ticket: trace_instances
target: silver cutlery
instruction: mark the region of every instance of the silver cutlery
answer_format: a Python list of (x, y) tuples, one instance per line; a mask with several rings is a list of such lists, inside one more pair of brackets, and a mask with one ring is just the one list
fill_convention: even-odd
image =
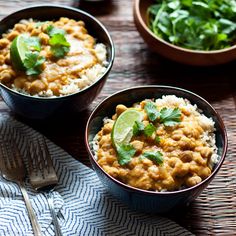
[(31, 204), (30, 201), (28, 194), (25, 187), (24, 181), (26, 177), (26, 170), (18, 148), (16, 147), (15, 143), (11, 140), (6, 141), (1, 138), (0, 139), (0, 152), (1, 158), (0, 167), (2, 174), (2, 175), (6, 180), (11, 181), (17, 183), (22, 193), (28, 213), (33, 230), (35, 236), (42, 236), (41, 230)]
[(40, 142), (39, 138), (35, 143), (31, 142), (30, 144), (29, 155), (29, 176), (30, 182), (33, 188), (36, 190), (44, 193), (47, 199), (55, 230), (55, 235), (57, 236), (61, 236), (62, 234), (60, 226), (55, 212), (53, 200), (52, 196), (52, 192), (54, 188), (57, 184), (58, 183), (58, 179), (55, 171), (53, 165), (51, 158), (45, 139), (43, 138)]

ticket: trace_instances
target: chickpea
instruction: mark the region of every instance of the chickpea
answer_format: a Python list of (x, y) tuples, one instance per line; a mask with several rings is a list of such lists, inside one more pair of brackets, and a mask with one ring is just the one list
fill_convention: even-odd
[(34, 28), (31, 33), (31, 36), (38, 36), (41, 32), (42, 31), (38, 28)]
[(15, 79), (14, 82), (15, 87), (18, 88), (23, 89), (25, 85), (25, 83), (27, 80), (27, 79), (23, 77), (19, 77)]
[(65, 17), (61, 17), (60, 20), (61, 22), (65, 23), (65, 24), (69, 22), (69, 18)]
[(29, 87), (29, 91), (31, 94), (35, 94), (40, 92), (46, 89), (46, 85), (40, 80), (38, 79), (34, 81), (31, 83), (30, 89)]
[(151, 178), (155, 180), (159, 180), (160, 176), (159, 175), (159, 168), (157, 166), (153, 165), (151, 165), (148, 169), (148, 173)]
[(5, 64), (10, 65), (11, 63), (10, 53), (8, 53), (5, 58)]
[(48, 86), (51, 91), (52, 91), (54, 95), (59, 95), (60, 94), (59, 90), (60, 90), (59, 86), (54, 82), (50, 82)]
[(46, 34), (41, 32), (39, 35), (40, 40), (42, 44), (47, 45), (49, 40), (49, 36)]
[(136, 150), (138, 152), (142, 152), (144, 146), (144, 142), (136, 140), (134, 141), (132, 141), (131, 144)]
[(0, 49), (3, 49), (4, 48), (10, 43), (8, 39), (4, 38), (0, 39)]
[(26, 28), (27, 32), (31, 32), (34, 28), (34, 23), (29, 23), (27, 26), (27, 30)]
[(208, 177), (211, 173), (211, 171), (209, 167), (205, 167), (205, 168), (199, 170), (198, 173), (199, 176), (204, 179)]
[(138, 164), (139, 165), (135, 165), (135, 166), (130, 172), (130, 176), (134, 177), (138, 177), (143, 175), (145, 171), (142, 167), (142, 165)]
[(197, 147), (196, 146), (195, 151), (200, 152), (200, 153), (203, 158), (210, 158), (211, 157), (213, 153), (213, 149), (208, 147)]
[(20, 24), (15, 24), (14, 29), (17, 31), (21, 33), (26, 31), (26, 25), (22, 24), (18, 23)]
[(191, 162), (193, 158), (193, 152), (191, 151), (183, 151), (180, 156), (181, 160), (184, 162)]
[(168, 176), (168, 178), (164, 179), (163, 182), (162, 182), (166, 189), (167, 188), (169, 190), (176, 188), (175, 187), (175, 181), (172, 176)]
[(109, 165), (104, 165), (103, 168), (108, 174), (116, 178), (117, 176), (118, 178), (118, 172), (119, 174), (118, 168), (107, 166)]
[(188, 178), (187, 177), (186, 184), (188, 187), (191, 187), (201, 182), (202, 181), (201, 177), (197, 176), (193, 176)]
[(193, 155), (193, 160), (200, 165), (206, 165), (206, 162), (198, 152), (194, 152)]
[(176, 157), (172, 157), (168, 159), (168, 165), (173, 168), (174, 168), (177, 163), (177, 162), (181, 161)]
[(86, 24), (82, 21), (78, 21), (77, 24), (80, 26), (84, 27), (85, 25)]
[(69, 26), (65, 26), (64, 28), (65, 30), (68, 34), (72, 34), (74, 31), (73, 27)]
[(12, 31), (12, 32), (8, 34), (7, 38), (9, 41), (13, 41), (19, 34), (20, 33), (16, 31)]
[(0, 80), (2, 83), (6, 83), (11, 81), (15, 75), (15, 72), (13, 70), (9, 69), (6, 69), (0, 72)]
[(122, 113), (127, 110), (127, 107), (123, 105), (117, 105), (116, 109), (116, 113), (118, 117), (121, 113)]
[(5, 57), (2, 55), (0, 55), (0, 65), (4, 64), (5, 60)]
[(106, 124), (105, 124), (102, 130), (103, 130), (103, 135), (110, 134), (112, 130), (113, 125), (114, 124), (108, 123)]

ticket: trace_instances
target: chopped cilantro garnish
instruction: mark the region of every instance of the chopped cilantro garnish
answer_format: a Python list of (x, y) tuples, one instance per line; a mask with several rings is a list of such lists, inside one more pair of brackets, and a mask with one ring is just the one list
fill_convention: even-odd
[(29, 46), (28, 47), (34, 51), (34, 50), (36, 51), (40, 51), (41, 49), (40, 39), (37, 37), (26, 37), (25, 39), (25, 43)]
[(26, 69), (26, 74), (29, 75), (37, 75), (41, 73), (42, 71), (42, 64), (44, 63), (45, 59), (45, 58), (41, 56), (40, 57), (38, 52), (34, 52), (30, 51), (26, 53), (26, 56), (23, 62), (24, 66)]
[(160, 118), (160, 122), (164, 124), (166, 126), (173, 126), (179, 123), (180, 122), (181, 112), (179, 108), (163, 108), (162, 110), (161, 108), (160, 114), (161, 112)]
[(152, 136), (152, 134), (156, 131), (156, 127), (151, 123), (149, 123), (144, 129), (144, 134), (148, 137)]
[(159, 151), (153, 152), (155, 151), (147, 151), (143, 153), (141, 157), (143, 160), (143, 158), (147, 158), (157, 163), (158, 164), (162, 164), (164, 160), (163, 158), (163, 154)]
[(47, 34), (51, 37), (55, 35), (56, 34), (66, 35), (65, 34), (65, 30), (58, 28), (55, 27), (51, 25), (49, 25), (46, 30)]
[(49, 43), (51, 47), (51, 51), (54, 57), (57, 58), (61, 58), (63, 57), (69, 52), (70, 48), (70, 44), (66, 39), (65, 35), (65, 31), (62, 29), (57, 28), (51, 25), (49, 25), (46, 30), (46, 31), (50, 37), (49, 42)]
[(135, 155), (136, 151), (136, 150), (132, 145), (128, 144), (128, 145), (123, 144), (119, 146), (117, 146), (118, 159), (118, 163), (121, 165), (124, 165), (129, 163), (130, 162), (132, 157)]
[(162, 139), (158, 136), (156, 136), (155, 141), (158, 145), (159, 144), (161, 140)]
[(146, 103), (144, 108), (148, 116), (149, 120), (154, 121), (160, 116), (160, 115), (159, 111), (158, 111), (155, 103), (150, 101)]
[(133, 126), (133, 135), (137, 135), (136, 136), (140, 134), (144, 129), (144, 125), (143, 122), (137, 121), (136, 120)]

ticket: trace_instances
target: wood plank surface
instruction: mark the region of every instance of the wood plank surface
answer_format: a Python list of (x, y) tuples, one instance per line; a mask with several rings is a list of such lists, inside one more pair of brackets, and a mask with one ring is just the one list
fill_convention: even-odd
[[(16, 117), (18, 119), (38, 130), (77, 159), (90, 167), (87, 153), (84, 144), (84, 134), (86, 122), (90, 113), (101, 100), (117, 91), (134, 86), (139, 85), (159, 84), (176, 86), (191, 90), (208, 100), (217, 110), (223, 118), (228, 132), (229, 146), (226, 159), (221, 169), (215, 179), (196, 201), (183, 211), (174, 213), (167, 216), (197, 235), (236, 235), (236, 140), (236, 61), (222, 66), (201, 68), (182, 65), (169, 61), (149, 51), (149, 50), (136, 30), (133, 22), (132, 9), (133, 2), (129, 0), (112, 0), (106, 8), (101, 7), (86, 9), (92, 11), (97, 17), (107, 28), (111, 34), (115, 44), (116, 52), (115, 62), (108, 79), (101, 93), (86, 111), (64, 118), (59, 117), (55, 120), (40, 121), (32, 121)], [(0, 0), (0, 18), (23, 7), (35, 4), (52, 3), (61, 4), (70, 6), (75, 5), (75, 2), (68, 0), (12, 0), (10, 1)], [(5, 104), (1, 99), (0, 104), (0, 113), (11, 113)]]

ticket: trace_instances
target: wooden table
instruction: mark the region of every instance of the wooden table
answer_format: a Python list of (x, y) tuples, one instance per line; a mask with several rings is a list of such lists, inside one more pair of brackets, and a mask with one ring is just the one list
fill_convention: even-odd
[[(69, 153), (75, 158), (87, 165), (90, 166), (84, 144), (84, 134), (85, 126), (88, 116), (97, 104), (106, 97), (119, 90), (138, 85), (160, 84), (181, 87), (195, 92), (209, 101), (215, 107), (222, 117), (227, 128), (229, 143), (228, 153), (225, 162), (217, 176), (211, 184), (193, 204), (187, 209), (168, 216), (193, 233), (199, 235), (236, 235), (236, 126), (236, 62), (221, 66), (206, 68), (191, 67), (178, 64), (167, 60), (149, 51), (149, 50), (136, 30), (133, 22), (132, 9), (132, 1), (126, 0), (113, 0), (105, 7), (96, 7), (96, 17), (103, 22), (111, 34), (115, 44), (116, 52), (115, 62), (105, 86), (98, 97), (87, 110), (79, 114), (62, 119), (40, 122), (26, 120), (16, 117), (41, 132)], [(0, 18), (22, 7), (28, 6), (29, 4), (54, 3), (73, 6), (73, 1), (69, 0), (29, 0), (25, 1), (15, 0), (8, 1), (0, 0)], [(0, 101), (0, 109), (1, 113), (11, 113), (3, 101)]]

